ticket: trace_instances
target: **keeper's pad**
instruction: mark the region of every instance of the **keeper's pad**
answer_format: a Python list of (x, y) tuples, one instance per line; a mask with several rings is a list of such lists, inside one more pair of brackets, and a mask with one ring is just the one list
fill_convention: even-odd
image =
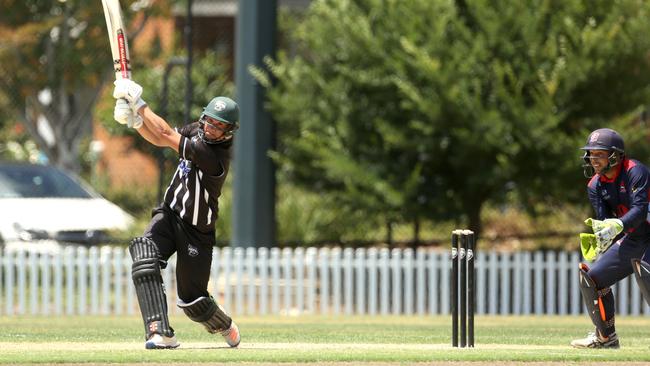
[(161, 274), (161, 266), (159, 252), (157, 247), (149, 238), (139, 237), (133, 239), (129, 247), (129, 251), (133, 260), (132, 267), (132, 277), (142, 315), (145, 328), (146, 339), (150, 338), (152, 334), (160, 334), (169, 337), (174, 335), (173, 329), (170, 327), (167, 312), (167, 305), (163, 282)]
[(217, 304), (212, 297), (205, 297), (203, 296), (189, 303), (186, 303), (179, 299), (177, 304), (191, 320), (203, 324), (208, 332), (213, 333), (222, 332), (230, 328), (232, 320)]
[(601, 336), (608, 336), (611, 332), (606, 330), (614, 325), (614, 318), (607, 319), (605, 305), (603, 301), (603, 297), (611, 292), (610, 288), (598, 290), (593, 280), (587, 273), (588, 268), (586, 264), (582, 263), (581, 262), (579, 274), (580, 280), (579, 284), (580, 290), (586, 306), (587, 311), (591, 318), (594, 325)]
[(650, 306), (650, 264), (647, 263), (640, 259), (632, 259), (631, 261), (636, 281), (642, 293), (644, 299)]

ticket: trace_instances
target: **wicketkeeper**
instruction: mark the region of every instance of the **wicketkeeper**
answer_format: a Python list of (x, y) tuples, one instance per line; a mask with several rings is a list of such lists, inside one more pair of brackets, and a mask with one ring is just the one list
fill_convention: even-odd
[[(623, 139), (615, 130), (604, 128), (594, 131), (590, 134), (584, 147), (584, 175), (591, 179), (588, 184), (588, 197), (595, 211), (595, 219), (590, 218), (585, 221), (592, 228), (593, 234), (580, 234), (582, 253), (586, 260), (594, 261), (590, 268), (586, 263), (580, 263), (579, 284), (587, 310), (596, 329), (585, 338), (572, 341), (571, 346), (579, 348), (619, 348), (619, 340), (615, 330), (615, 300), (610, 287), (633, 272), (632, 261), (637, 261), (644, 256), (650, 243), (650, 225), (647, 220), (648, 210), (650, 170), (637, 160), (626, 158)], [(649, 287), (645, 283), (646, 279), (640, 279), (639, 284), (642, 289)]]
[(113, 116), (118, 122), (135, 128), (140, 135), (155, 146), (171, 148), (179, 154), (179, 163), (165, 194), (163, 203), (153, 211), (152, 218), (143, 235), (132, 240), (129, 249), (133, 261), (132, 276), (144, 323), (146, 349), (175, 348), (179, 346), (168, 318), (168, 312), (161, 272), (172, 254), (177, 253), (176, 277), (178, 297), (178, 305), (189, 318), (204, 325), (209, 333), (221, 333), (229, 346), (236, 347), (240, 342), (239, 328), (217, 303), (207, 290), (215, 240), (215, 224), (218, 214), (218, 199), (229, 169), (233, 136), (238, 127), (239, 111), (237, 104), (227, 97), (216, 97), (205, 107), (199, 121), (177, 129), (172, 129), (164, 119), (154, 113), (141, 98), (142, 87), (129, 79), (116, 80), (113, 95), (117, 100)]

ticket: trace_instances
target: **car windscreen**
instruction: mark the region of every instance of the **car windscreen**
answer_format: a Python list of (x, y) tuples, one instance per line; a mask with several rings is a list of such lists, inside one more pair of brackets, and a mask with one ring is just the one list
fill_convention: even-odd
[(35, 165), (13, 165), (0, 165), (0, 198), (92, 198), (92, 195), (79, 185), (79, 183), (61, 171), (51, 166)]

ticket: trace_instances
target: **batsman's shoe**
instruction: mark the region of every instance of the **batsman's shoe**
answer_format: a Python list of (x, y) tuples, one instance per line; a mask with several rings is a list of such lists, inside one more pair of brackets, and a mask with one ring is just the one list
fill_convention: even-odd
[(225, 340), (230, 347), (236, 347), (239, 345), (240, 341), (240, 335), (238, 327), (233, 320), (230, 327), (226, 330), (220, 333), (225, 338)]
[(616, 349), (620, 348), (619, 340), (616, 333), (611, 334), (607, 339), (602, 339), (597, 336), (595, 332), (590, 332), (586, 338), (574, 340), (570, 344), (575, 348), (607, 348)]
[(177, 340), (175, 336), (169, 337), (158, 334), (153, 334), (145, 343), (145, 349), (171, 349), (176, 348), (180, 345)]

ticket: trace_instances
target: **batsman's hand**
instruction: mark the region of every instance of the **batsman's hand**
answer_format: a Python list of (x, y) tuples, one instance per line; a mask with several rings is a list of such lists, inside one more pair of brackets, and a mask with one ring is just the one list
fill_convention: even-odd
[(616, 236), (620, 234), (623, 230), (623, 222), (619, 219), (615, 219), (595, 220), (589, 217), (584, 223), (591, 226), (594, 232), (598, 245), (603, 248), (602, 252), (604, 252), (612, 243)]
[(118, 99), (115, 106), (114, 111), (114, 119), (119, 123), (125, 125), (129, 127), (138, 129), (142, 126), (143, 120), (138, 114), (134, 114), (132, 108), (129, 104), (125, 99)]
[(142, 86), (133, 81), (129, 79), (119, 79), (114, 82), (114, 86), (113, 97), (116, 99), (126, 99), (131, 105), (135, 105), (141, 98), (143, 90)]

